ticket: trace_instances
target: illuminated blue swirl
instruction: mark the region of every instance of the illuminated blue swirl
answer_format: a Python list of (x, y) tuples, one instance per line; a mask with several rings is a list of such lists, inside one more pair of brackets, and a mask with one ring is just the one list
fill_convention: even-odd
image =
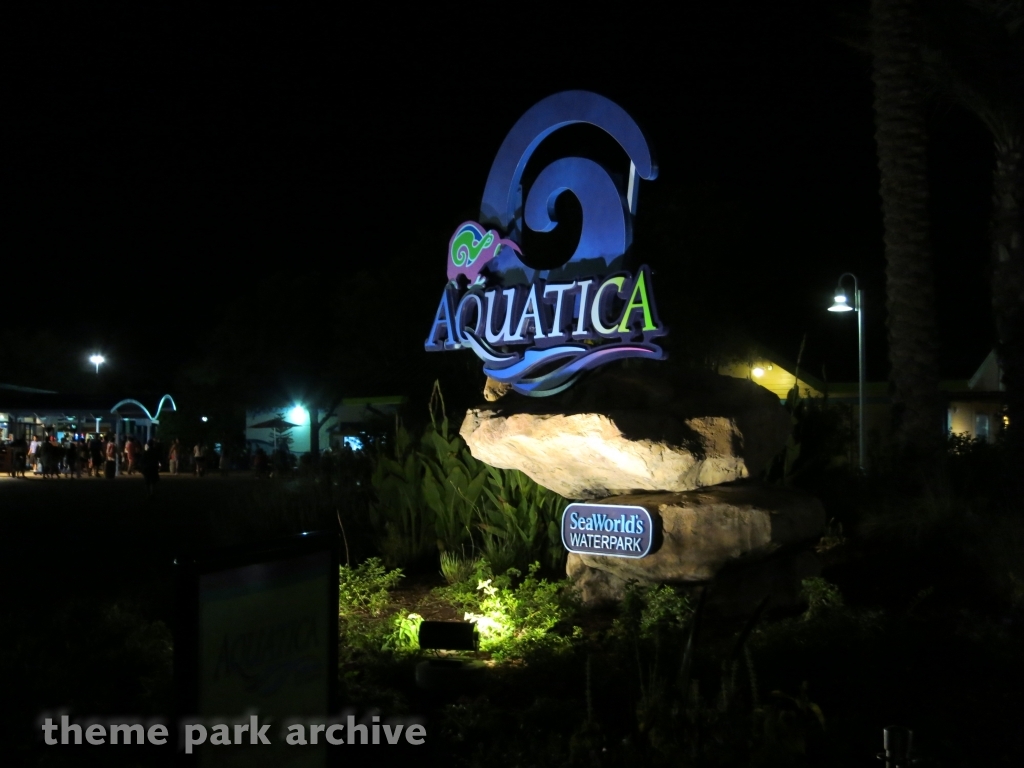
[[(543, 169), (526, 201), (526, 226), (545, 233), (557, 226), (551, 216), (555, 199), (563, 192), (570, 191), (579, 199), (583, 212), (583, 226), (577, 248), (568, 263), (580, 262), (586, 259), (603, 258), (607, 264), (624, 253), (631, 243), (630, 214), (635, 214), (639, 179), (655, 179), (657, 172), (647, 142), (634, 120), (619, 106), (605, 97), (587, 91), (566, 91), (549, 97), (537, 103), (516, 122), (499, 149), (488, 176), (481, 204), (481, 219), (485, 223), (496, 226), (513, 240), (522, 244), (522, 175), (532, 154), (545, 138), (561, 127), (581, 123), (594, 125), (614, 137), (630, 158), (629, 181), (624, 195), (608, 173), (596, 163), (582, 158), (563, 158)], [(492, 263), (492, 271), (501, 274), (517, 268), (527, 275), (534, 274), (510, 248)]]

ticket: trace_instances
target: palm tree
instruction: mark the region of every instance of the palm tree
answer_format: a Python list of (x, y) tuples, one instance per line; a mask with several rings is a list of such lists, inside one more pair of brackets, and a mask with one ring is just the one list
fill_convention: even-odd
[(871, 0), (871, 44), (875, 123), (885, 241), (887, 322), (895, 423), (895, 436), (898, 446), (929, 454), (938, 446), (942, 433), (941, 402), (939, 396), (933, 266), (929, 233), (927, 173), (926, 90), (922, 87), (918, 21), (914, 0)]

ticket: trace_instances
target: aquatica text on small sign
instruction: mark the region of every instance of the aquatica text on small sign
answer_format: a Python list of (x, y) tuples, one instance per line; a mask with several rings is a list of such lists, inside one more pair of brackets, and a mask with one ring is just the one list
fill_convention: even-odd
[(642, 558), (649, 553), (653, 542), (654, 526), (650, 513), (642, 507), (634, 506), (599, 504), (573, 503), (565, 509), (562, 519), (562, 542), (570, 553), (630, 558)]

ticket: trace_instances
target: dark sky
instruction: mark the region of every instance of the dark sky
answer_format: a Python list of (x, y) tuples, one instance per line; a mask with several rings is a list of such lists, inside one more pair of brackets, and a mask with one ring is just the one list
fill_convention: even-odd
[[(658, 273), (657, 294), (662, 309), (695, 295), (767, 346), (792, 359), (805, 332), (810, 372), (845, 381), (856, 376), (856, 337), (853, 319), (824, 312), (839, 273), (857, 272), (865, 289), (870, 379), (885, 377), (884, 266), (873, 134), (869, 61), (838, 40), (845, 29), (830, 3), (725, 3), (632, 5), (629, 15), (588, 4), (583, 12), (504, 8), (500, 16), (471, 12), (414, 16), (395, 5), (356, 6), (341, 20), (304, 14), (285, 4), (231, 13), (149, 8), (91, 15), (54, 9), (42, 14), (18, 37), (4, 152), (4, 262), (9, 304), (30, 327), (53, 329), (83, 353), (102, 348), (116, 364), (143, 368), (153, 388), (170, 386), (180, 365), (202, 347), (202, 335), (242, 296), (255, 324), (272, 310), (293, 312), (298, 333), (309, 296), (275, 291), (268, 276), (317, 267), (323, 276), (320, 301), (344, 301), (347, 276), (357, 269), (380, 270), (381, 302), (387, 302), (389, 280), (422, 285), (423, 304), (390, 307), (407, 314), (409, 335), (423, 338), (444, 279), (445, 247), (455, 224), (474, 216), (493, 155), (517, 117), (542, 97), (567, 88), (592, 89), (617, 101), (640, 122), (657, 156), (661, 176), (641, 188), (636, 244), (644, 242), (644, 227), (678, 233), (678, 246), (642, 254)], [(944, 376), (968, 377), (987, 352), (991, 337), (985, 271), (991, 151), (984, 131), (964, 114), (937, 104), (932, 117), (933, 201)]]

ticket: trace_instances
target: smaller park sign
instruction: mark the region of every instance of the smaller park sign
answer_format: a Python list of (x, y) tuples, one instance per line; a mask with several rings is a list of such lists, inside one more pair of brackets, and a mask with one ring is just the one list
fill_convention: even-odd
[(650, 552), (653, 541), (654, 527), (650, 513), (644, 507), (620, 505), (572, 503), (563, 512), (561, 531), (563, 544), (569, 552), (579, 554), (631, 558), (642, 558)]

